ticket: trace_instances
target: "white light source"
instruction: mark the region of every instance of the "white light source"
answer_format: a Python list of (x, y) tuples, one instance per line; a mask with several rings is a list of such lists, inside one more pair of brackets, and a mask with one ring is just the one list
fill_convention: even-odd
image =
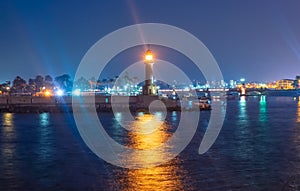
[(56, 91), (56, 95), (59, 96), (63, 96), (64, 93), (63, 90), (59, 89)]
[(75, 96), (80, 96), (81, 92), (81, 90), (79, 89), (75, 89), (72, 94)]
[(152, 50), (147, 50), (145, 56), (145, 60), (149, 62), (149, 61), (153, 61), (153, 55), (151, 51)]

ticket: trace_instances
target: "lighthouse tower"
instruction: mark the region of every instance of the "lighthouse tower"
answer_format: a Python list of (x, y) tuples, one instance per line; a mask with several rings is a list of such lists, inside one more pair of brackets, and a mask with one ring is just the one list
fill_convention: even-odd
[(157, 95), (157, 88), (153, 83), (154, 80), (153, 71), (154, 57), (152, 51), (148, 49), (145, 54), (144, 62), (145, 64), (145, 74), (146, 72), (145, 81), (145, 85), (143, 87), (143, 95)]

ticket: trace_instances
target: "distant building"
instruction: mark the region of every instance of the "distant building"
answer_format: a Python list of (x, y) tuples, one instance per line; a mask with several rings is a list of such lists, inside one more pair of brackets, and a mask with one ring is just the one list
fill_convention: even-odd
[(277, 89), (277, 87), (276, 82), (269, 82), (266, 84), (266, 88), (269, 89)]
[(290, 79), (284, 79), (276, 81), (276, 85), (277, 89), (282, 90), (284, 90), (295, 89), (294, 84), (294, 80)]
[(233, 80), (230, 80), (229, 84), (229, 88), (236, 88), (237, 84), (237, 82)]
[(300, 76), (296, 76), (295, 80), (294, 81), (294, 86), (296, 89), (300, 89)]
[(206, 88), (224, 88), (226, 84), (224, 81), (225, 80), (222, 80), (218, 81), (207, 81), (206, 84)]

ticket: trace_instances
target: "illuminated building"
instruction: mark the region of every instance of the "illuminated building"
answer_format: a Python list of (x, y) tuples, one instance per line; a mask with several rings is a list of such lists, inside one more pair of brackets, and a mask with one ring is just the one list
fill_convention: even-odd
[(270, 82), (266, 84), (266, 88), (269, 89), (276, 89), (277, 87), (276, 82)]
[(277, 89), (282, 90), (284, 90), (295, 89), (294, 84), (294, 80), (290, 79), (284, 79), (276, 81), (276, 83)]
[(232, 88), (236, 88), (237, 84), (237, 82), (233, 80), (230, 80), (229, 84), (231, 85), (228, 87)]

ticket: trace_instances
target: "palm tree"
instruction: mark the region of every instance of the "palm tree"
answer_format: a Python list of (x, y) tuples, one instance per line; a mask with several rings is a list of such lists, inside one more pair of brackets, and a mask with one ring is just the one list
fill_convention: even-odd
[(36, 91), (36, 86), (35, 79), (31, 79), (31, 78), (28, 80), (29, 90), (31, 93), (35, 93)]
[(36, 86), (36, 90), (38, 91), (42, 91), (41, 90), (44, 86), (44, 79), (41, 75), (37, 75), (35, 79)]
[(27, 87), (26, 81), (27, 80), (25, 80), (19, 76), (17, 76), (13, 81), (12, 91), (16, 93), (23, 93), (25, 89), (26, 85)]
[(54, 84), (53, 83), (53, 79), (50, 75), (46, 75), (44, 79), (44, 84), (47, 90), (48, 89), (50, 90), (53, 89)]

